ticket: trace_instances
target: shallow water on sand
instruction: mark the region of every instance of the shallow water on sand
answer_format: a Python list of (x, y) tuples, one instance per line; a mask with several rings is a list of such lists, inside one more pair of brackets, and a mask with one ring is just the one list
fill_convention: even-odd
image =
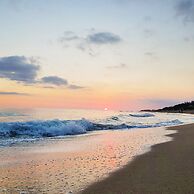
[(133, 159), (137, 155), (144, 153), (149, 150), (151, 145), (164, 142), (171, 140), (171, 138), (164, 135), (175, 132), (161, 128), (148, 128), (147, 130), (143, 129), (116, 131), (107, 131), (93, 132), (86, 135), (77, 136), (58, 139), (47, 139), (40, 141), (9, 147), (0, 148), (0, 193), (50, 193), (54, 194), (65, 193), (75, 193), (80, 191), (93, 182), (106, 177), (112, 172), (123, 166)]

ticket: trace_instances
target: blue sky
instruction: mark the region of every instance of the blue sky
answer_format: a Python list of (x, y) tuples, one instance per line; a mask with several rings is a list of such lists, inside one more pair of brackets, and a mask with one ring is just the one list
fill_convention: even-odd
[[(145, 104), (148, 102), (165, 102), (164, 105), (178, 101), (193, 99), (194, 93), (191, 89), (194, 82), (193, 74), (194, 70), (193, 58), (194, 54), (194, 0), (97, 0), (83, 0), (85, 1), (71, 0), (0, 0), (0, 22), (1, 26), (0, 35), (0, 57), (3, 61), (0, 65), (4, 63), (8, 63), (10, 59), (16, 59), (16, 66), (20, 62), (19, 66), (20, 70), (26, 62), (39, 67), (35, 73), (33, 80), (33, 84), (26, 86), (23, 81), (17, 79), (13, 81), (13, 75), (7, 72), (11, 70), (12, 66), (6, 69), (6, 73), (0, 68), (0, 79), (5, 87), (0, 89), (2, 93), (27, 93), (32, 90), (36, 96), (39, 92), (39, 87), (44, 87), (42, 96), (57, 92), (64, 97), (64, 93), (73, 92), (68, 90), (75, 89), (77, 93), (72, 93), (72, 96), (87, 96), (88, 100), (92, 102), (98, 99), (103, 101), (102, 106), (105, 106), (104, 101), (105, 96), (110, 96), (114, 99), (110, 106), (116, 108), (133, 105), (139, 103), (143, 106), (152, 106), (152, 104)], [(47, 85), (42, 86), (46, 76), (47, 79)], [(119, 105), (120, 101), (124, 98), (125, 104)], [(16, 70), (21, 75), (25, 71)], [(142, 105), (142, 99), (145, 99), (145, 103)], [(67, 83), (57, 85), (54, 83)], [(15, 65), (13, 61), (10, 65)], [(78, 100), (74, 97), (74, 102)], [(9, 59), (5, 57), (14, 57)], [(131, 106), (132, 109), (137, 106)], [(161, 107), (161, 103), (157, 104)]]

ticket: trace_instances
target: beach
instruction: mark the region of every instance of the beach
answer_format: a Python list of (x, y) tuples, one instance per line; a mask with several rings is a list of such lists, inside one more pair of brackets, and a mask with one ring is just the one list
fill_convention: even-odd
[[(181, 157), (188, 151), (181, 153), (174, 149), (164, 148), (170, 151), (169, 155), (173, 158), (168, 157), (168, 154), (156, 151), (160, 146), (166, 145), (167, 146), (177, 141), (176, 136), (180, 138), (179, 146), (183, 145), (188, 142), (186, 138), (187, 130), (181, 130), (184, 128), (183, 124), (193, 123), (194, 119), (193, 115), (185, 114), (133, 112), (120, 112), (68, 110), (47, 110), (49, 109), (20, 112), (2, 112), (0, 127), (0, 193), (5, 194), (19, 194), (23, 193), (30, 194), (57, 194), (80, 193), (131, 193), (134, 189), (134, 193), (144, 193), (144, 185), (150, 179), (144, 175), (154, 175), (158, 177), (151, 181), (152, 185), (162, 184), (162, 180), (159, 180), (158, 172), (152, 172), (151, 168), (164, 171), (164, 167), (156, 166), (164, 163), (170, 166), (164, 159), (169, 159), (168, 162), (174, 164), (174, 157), (178, 161), (176, 154)], [(148, 157), (148, 164), (143, 160), (137, 167), (135, 162), (146, 156)], [(159, 155), (150, 157), (153, 152)], [(153, 161), (158, 158), (160, 160), (155, 162), (155, 167)], [(167, 128), (170, 126), (179, 126), (179, 127)], [(191, 125), (185, 125), (189, 130)], [(167, 178), (165, 183), (166, 184), (170, 182)], [(130, 177), (127, 176), (130, 168)], [(191, 143), (189, 151), (193, 148)], [(84, 115), (87, 119), (80, 118)], [(169, 172), (173, 173), (173, 167)], [(167, 176), (167, 174), (163, 174), (163, 178)], [(143, 190), (136, 190), (136, 187)], [(130, 184), (133, 187), (131, 191)], [(183, 164), (188, 164), (181, 161)], [(176, 147), (181, 150), (182, 148)]]
[(83, 1), (67, 0), (0, 0), (0, 128), (0, 194), (176, 194), (194, 194), (194, 61), (194, 0), (87, 0)]
[(194, 193), (194, 151), (193, 153), (194, 145), (194, 124), (190, 124), (186, 125), (182, 125), (168, 128), (167, 130), (173, 130), (178, 132), (167, 136), (173, 137), (173, 141), (168, 142), (152, 146), (151, 151), (138, 157), (130, 163), (124, 167), (114, 173), (106, 179), (102, 181), (93, 184), (81, 193), (84, 194), (138, 194), (142, 193), (146, 194), (154, 194), (159, 193), (170, 194), (174, 193), (178, 194), (189, 193)]
[[(168, 131), (163, 127), (158, 128), (136, 129), (133, 130), (99, 131), (73, 137), (60, 138), (54, 139), (50, 138), (32, 142), (25, 142), (7, 147), (0, 147), (0, 193), (14, 193), (50, 193), (54, 194), (65, 193), (75, 193), (83, 191), (83, 190), (93, 183), (105, 179), (111, 174), (124, 166), (138, 155), (148, 152), (152, 145), (164, 142), (170, 141), (171, 137), (164, 136), (167, 134), (175, 133), (175, 131)], [(95, 187), (94, 192), (97, 193), (101, 193), (100, 189), (104, 189), (100, 185)], [(84, 191), (91, 193), (91, 189)], [(121, 192), (124, 187), (120, 186)], [(126, 180), (121, 177), (121, 181)]]

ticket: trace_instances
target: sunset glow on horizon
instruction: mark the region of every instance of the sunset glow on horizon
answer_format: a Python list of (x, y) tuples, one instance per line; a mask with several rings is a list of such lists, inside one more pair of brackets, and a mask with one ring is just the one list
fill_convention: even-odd
[(61, 0), (57, 1), (47, 0), (34, 1), (28, 0), (6, 0), (0, 2), (0, 20), (1, 24), (0, 39), (1, 46), (0, 57), (0, 108), (70, 108), (110, 110), (138, 110), (150, 108), (158, 108), (186, 101), (192, 100), (194, 96), (193, 86), (194, 82), (194, 13), (194, 0), (175, 0), (171, 1), (139, 0), (135, 1), (129, 0), (98, 0), (73, 1)]

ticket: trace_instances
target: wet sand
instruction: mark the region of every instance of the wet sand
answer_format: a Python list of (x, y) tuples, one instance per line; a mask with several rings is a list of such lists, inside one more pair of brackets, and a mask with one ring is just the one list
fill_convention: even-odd
[(111, 175), (111, 176), (104, 180), (93, 184), (84, 191), (83, 194), (174, 194), (194, 194), (194, 124), (187, 125), (167, 128), (169, 129), (178, 131), (178, 133), (169, 136), (174, 138), (174, 140), (166, 143), (153, 146), (151, 151), (138, 157), (129, 164), (124, 167)]
[[(47, 139), (32, 143), (24, 143), (10, 147), (4, 147), (0, 148), (0, 193), (9, 193), (13, 194), (18, 193), (50, 193), (54, 194), (67, 193), (75, 193), (81, 191), (93, 182), (100, 181), (114, 171), (125, 165), (136, 156), (144, 153), (150, 150), (150, 146), (159, 143), (171, 140), (171, 138), (164, 135), (176, 131), (168, 131), (163, 128), (154, 128), (152, 129), (142, 129), (115, 131), (105, 131), (95, 132), (88, 135), (83, 135), (75, 137), (56, 139)], [(97, 188), (105, 188), (96, 186), (95, 193), (100, 193)], [(90, 190), (85, 191), (91, 193)]]

